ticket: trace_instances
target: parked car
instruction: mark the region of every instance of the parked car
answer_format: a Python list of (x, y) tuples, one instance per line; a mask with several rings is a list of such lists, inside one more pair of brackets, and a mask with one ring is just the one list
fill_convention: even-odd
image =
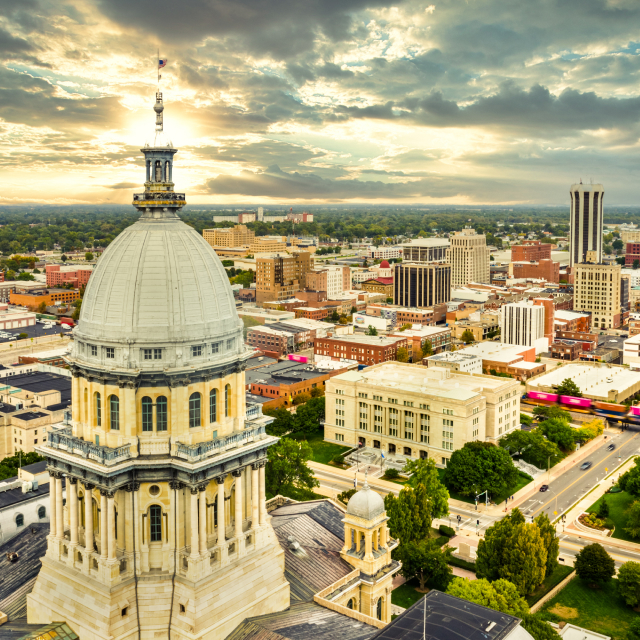
[(585, 461), (580, 467), (581, 470), (586, 470), (592, 467), (592, 462), (590, 461)]
[(540, 487), (539, 491), (542, 492), (546, 492), (549, 488), (550, 487), (546, 484), (544, 484)]
[(612, 451), (614, 450), (616, 446), (615, 443), (610, 443), (607, 448), (608, 451)]

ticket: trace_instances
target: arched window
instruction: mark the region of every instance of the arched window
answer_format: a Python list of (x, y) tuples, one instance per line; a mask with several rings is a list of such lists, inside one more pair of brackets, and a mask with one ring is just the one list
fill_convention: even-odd
[(226, 385), (225, 388), (225, 417), (229, 417), (231, 413), (231, 389), (230, 385)]
[(85, 424), (88, 424), (88, 391), (86, 387), (84, 390), (84, 420)]
[(142, 408), (142, 432), (149, 432), (153, 431), (153, 403), (151, 398), (147, 396), (143, 397), (141, 402)]
[(44, 506), (40, 506), (38, 509), (38, 518), (41, 519), (45, 518), (46, 516), (46, 509)]
[(98, 391), (94, 395), (95, 399), (96, 421), (96, 426), (101, 427), (101, 418), (102, 414), (101, 405), (101, 395)]
[(196, 392), (191, 395), (189, 399), (189, 427), (192, 428), (200, 427), (202, 423), (201, 422), (201, 394)]
[(111, 395), (109, 398), (110, 424), (111, 430), (119, 430), (119, 398), (115, 395)]
[(167, 415), (167, 398), (164, 396), (159, 396), (156, 400), (156, 427), (157, 431), (167, 431), (168, 420)]
[(380, 597), (377, 602), (376, 607), (376, 611), (377, 619), (382, 620), (382, 597)]
[(352, 598), (348, 601), (347, 606), (347, 608), (353, 610), (354, 608), (354, 599)]
[(210, 423), (213, 423), (217, 421), (217, 389), (213, 389), (210, 391), (209, 402)]
[(24, 526), (24, 516), (21, 514), (17, 514), (15, 518), (16, 523), (17, 527), (21, 527)]
[(157, 505), (152, 505), (149, 510), (150, 520), (150, 542), (162, 542), (162, 514), (161, 507)]

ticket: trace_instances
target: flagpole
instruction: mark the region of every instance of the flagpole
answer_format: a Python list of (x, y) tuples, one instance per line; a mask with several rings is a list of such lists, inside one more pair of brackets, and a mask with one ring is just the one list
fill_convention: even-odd
[(157, 80), (158, 88), (158, 93), (159, 91), (160, 71), (160, 66), (159, 59), (160, 61), (159, 54), (159, 49), (158, 47), (157, 60), (156, 58), (157, 76), (158, 76)]

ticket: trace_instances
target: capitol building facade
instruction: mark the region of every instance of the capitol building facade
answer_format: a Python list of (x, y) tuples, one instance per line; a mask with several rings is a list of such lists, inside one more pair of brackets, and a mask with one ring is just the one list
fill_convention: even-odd
[[(249, 356), (225, 269), (212, 249), (196, 231), (181, 221), (176, 213), (186, 204), (184, 194), (174, 192), (173, 161), (177, 150), (164, 138), (162, 93), (156, 95), (156, 140), (145, 147), (146, 177), (144, 192), (133, 196), (142, 217), (115, 239), (101, 257), (86, 290), (68, 362), (73, 375), (71, 424), (51, 431), (38, 453), (47, 457), (51, 483), (51, 529), (42, 568), (28, 600), (29, 623), (67, 622), (83, 640), (142, 638), (224, 639), (245, 618), (286, 609), (290, 602), (289, 585), (284, 575), (284, 554), (270, 524), (265, 505), (265, 468), (268, 447), (278, 441), (264, 432), (269, 420), (258, 406), (245, 405), (245, 363)], [(63, 505), (63, 481), (67, 497)]]

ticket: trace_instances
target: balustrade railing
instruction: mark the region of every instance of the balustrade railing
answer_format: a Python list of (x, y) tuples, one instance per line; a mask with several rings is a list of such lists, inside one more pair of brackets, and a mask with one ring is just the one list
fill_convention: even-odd
[(177, 443), (176, 456), (187, 460), (191, 462), (198, 461), (264, 437), (266, 433), (263, 425), (256, 427), (256, 428), (235, 432), (227, 436), (222, 436), (209, 441), (191, 445), (181, 443)]
[(145, 201), (156, 200), (169, 201), (167, 200), (176, 201), (185, 201), (186, 199), (184, 193), (178, 193), (172, 192), (166, 191), (168, 192), (154, 192), (138, 193), (134, 194), (133, 198), (134, 202), (137, 201)]
[(47, 445), (53, 448), (66, 451), (108, 466), (118, 463), (131, 457), (130, 445), (125, 445), (115, 448), (98, 445), (73, 436), (70, 428), (47, 432)]

